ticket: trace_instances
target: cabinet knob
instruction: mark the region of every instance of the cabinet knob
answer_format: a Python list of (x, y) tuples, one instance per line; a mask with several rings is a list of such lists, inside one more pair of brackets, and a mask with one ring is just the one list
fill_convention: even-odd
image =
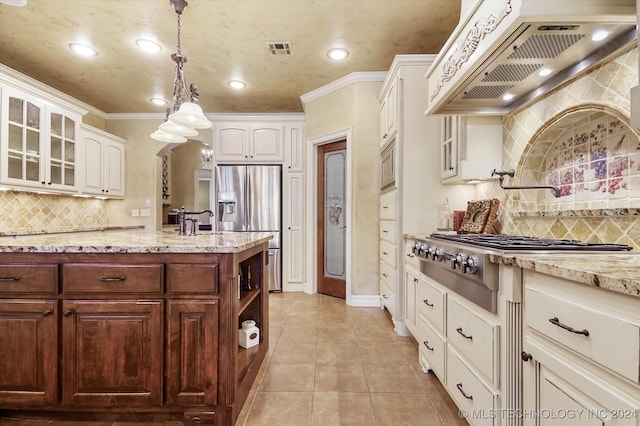
[(532, 359), (532, 355), (531, 354), (524, 351), (523, 350), (521, 354), (523, 362), (527, 362)]
[(42, 313), (43, 318), (44, 317), (47, 317), (51, 315), (52, 315), (52, 311), (51, 310), (47, 310)]
[(291, 227), (288, 227), (288, 230), (291, 230)]
[(63, 316), (66, 317), (68, 317), (72, 315), (72, 311), (70, 310), (64, 310), (63, 312)]
[(43, 185), (47, 183), (45, 181), (41, 181), (41, 185), (42, 183)]

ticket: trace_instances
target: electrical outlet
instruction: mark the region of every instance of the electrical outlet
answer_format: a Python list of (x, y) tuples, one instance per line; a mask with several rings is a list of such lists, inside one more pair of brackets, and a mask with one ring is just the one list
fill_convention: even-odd
[(146, 207), (150, 207), (151, 205), (151, 201), (150, 199), (146, 199), (145, 201), (145, 205)]
[(138, 209), (132, 209), (131, 212), (131, 216), (136, 217), (140, 216), (140, 210)]
[(146, 217), (150, 217), (151, 216), (151, 212), (150, 209), (140, 209), (140, 216)]

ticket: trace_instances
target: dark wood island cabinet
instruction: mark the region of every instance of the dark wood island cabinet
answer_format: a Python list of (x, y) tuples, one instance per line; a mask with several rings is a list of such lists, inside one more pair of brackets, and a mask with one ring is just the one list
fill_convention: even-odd
[[(165, 232), (145, 234), (126, 232), (105, 232), (51, 236), (27, 236), (14, 239), (0, 238), (0, 414), (78, 420), (134, 421), (176, 419), (216, 425), (233, 425), (242, 407), (268, 348), (268, 293), (266, 284), (269, 234), (255, 233), (205, 234), (193, 237), (181, 237)], [(260, 330), (259, 344), (247, 349), (238, 345), (238, 332), (241, 322), (252, 318)]]

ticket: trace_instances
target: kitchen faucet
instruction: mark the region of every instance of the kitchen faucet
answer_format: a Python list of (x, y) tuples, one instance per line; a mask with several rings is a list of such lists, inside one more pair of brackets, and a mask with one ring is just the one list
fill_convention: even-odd
[(186, 235), (186, 222), (191, 221), (190, 231), (188, 235), (193, 236), (197, 235), (196, 232), (196, 225), (199, 220), (195, 217), (187, 217), (187, 215), (199, 215), (204, 213), (208, 213), (209, 217), (213, 217), (214, 213), (208, 209), (202, 210), (198, 212), (190, 211), (185, 210), (183, 205), (182, 208), (177, 210), (177, 218), (179, 226), (179, 235)]

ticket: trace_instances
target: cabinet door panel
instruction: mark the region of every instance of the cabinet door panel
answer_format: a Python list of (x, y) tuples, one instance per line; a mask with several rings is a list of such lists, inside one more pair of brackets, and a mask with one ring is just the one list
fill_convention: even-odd
[(283, 161), (283, 131), (282, 127), (260, 127), (252, 127), (250, 140), (251, 142), (251, 147), (249, 157), (250, 160), (268, 161)]
[(62, 364), (63, 379), (62, 398), (64, 404), (83, 406), (133, 406), (162, 405), (163, 351), (163, 324), (162, 300), (145, 301), (67, 300), (63, 302), (62, 331), (63, 335)]
[(217, 405), (217, 400), (219, 335), (218, 330), (219, 305), (216, 299), (206, 301), (170, 301), (168, 305), (167, 325), (168, 347), (167, 377), (168, 381), (167, 403), (174, 405)]
[(57, 335), (57, 302), (53, 300), (1, 300), (0, 305), (0, 362), (0, 404), (30, 405), (55, 404), (57, 400), (57, 362), (58, 356)]
[(215, 142), (217, 145), (217, 153), (219, 161), (246, 161), (248, 158), (248, 132), (246, 127), (241, 125), (237, 126), (229, 126), (217, 129)]
[(84, 158), (85, 162), (84, 167), (84, 192), (101, 193), (103, 188), (102, 184), (103, 172), (103, 162), (102, 143), (94, 138), (88, 138), (88, 137), (83, 140), (85, 153)]
[(304, 149), (303, 130), (302, 126), (287, 126), (285, 132), (285, 165), (290, 172), (302, 172), (304, 169)]
[(124, 196), (125, 191), (124, 162), (125, 155), (124, 150), (124, 145), (109, 143), (104, 148), (104, 155), (105, 159), (104, 168), (104, 192), (110, 196)]

